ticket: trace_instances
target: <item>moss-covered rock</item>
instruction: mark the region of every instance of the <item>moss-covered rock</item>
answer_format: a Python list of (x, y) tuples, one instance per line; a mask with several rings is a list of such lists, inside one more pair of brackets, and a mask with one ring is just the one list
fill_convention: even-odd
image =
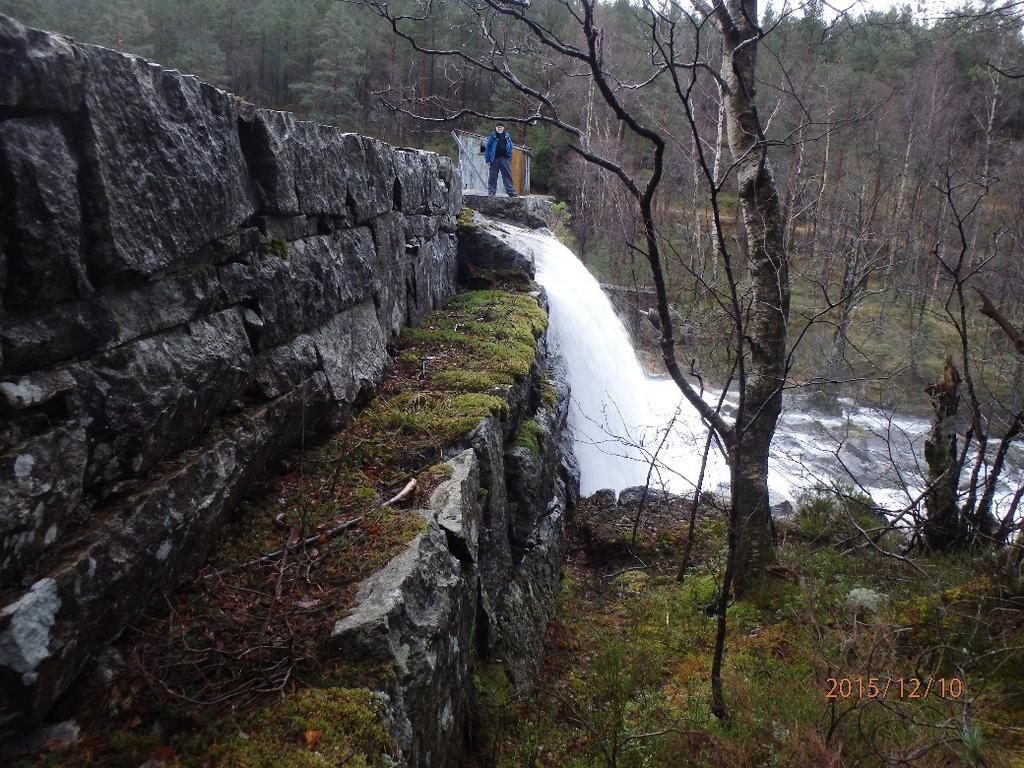
[(203, 752), (203, 762), (222, 768), (330, 768), (341, 765), (357, 768), (374, 768), (387, 765), (386, 756), (393, 753), (392, 740), (382, 723), (382, 708), (378, 697), (368, 690), (332, 687), (302, 689), (253, 714), (232, 737), (209, 745)]
[[(387, 730), (395, 737), (396, 759), (415, 765), (441, 764), (437, 745), (460, 731), (466, 715), (465, 700), (448, 688), (467, 674), (478, 613), (477, 567), (487, 559), (488, 611), (495, 615), (498, 594), (513, 580), (508, 537), (514, 503), (507, 499), (503, 453), (521, 439), (533, 461), (551, 451), (550, 416), (531, 416), (540, 406), (544, 333), (548, 318), (535, 295), (469, 290), (397, 338), (394, 363), (375, 397), (342, 430), (301, 453), (283, 475), (265, 482), (242, 509), (210, 564), (192, 589), (172, 598), (170, 614), (149, 620), (122, 650), (134, 663), (102, 705), (112, 738), (89, 742), (89, 757), (76, 751), (66, 765), (136, 765), (152, 757), (175, 757), (167, 765), (263, 766), (382, 765)], [(547, 535), (535, 558), (548, 581), (542, 606), (536, 607), (538, 590), (520, 588), (516, 614), (539, 641), (554, 594), (564, 538), (559, 530)], [(254, 691), (283, 684), (289, 694), (272, 703)], [(459, 445), (467, 471), (454, 479), (452, 452)], [(388, 693), (384, 730), (372, 690)], [(399, 502), (386, 504), (414, 477), (416, 488)], [(404, 573), (398, 602), (388, 577)], [(339, 534), (326, 534), (344, 520), (359, 522)], [(376, 605), (385, 619), (359, 622)], [(223, 701), (238, 707), (230, 721), (223, 718)], [(369, 598), (368, 584), (380, 584), (375, 604)], [(544, 511), (552, 492), (532, 505)], [(494, 532), (484, 531), (484, 505)], [(523, 510), (523, 520), (535, 520), (537, 511)], [(480, 487), (485, 466), (488, 488)]]

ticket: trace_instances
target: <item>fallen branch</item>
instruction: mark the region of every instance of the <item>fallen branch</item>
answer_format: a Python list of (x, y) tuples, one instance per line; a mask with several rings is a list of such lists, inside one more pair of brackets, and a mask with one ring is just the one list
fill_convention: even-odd
[[(288, 551), (289, 546), (283, 548), (254, 559), (205, 575), (203, 579), (208, 579), (220, 577), (241, 571), (253, 566), (273, 561), (281, 557)], [(362, 516), (344, 522), (329, 529), (313, 535), (301, 541), (301, 546), (311, 545), (323, 538), (329, 538), (356, 526), (362, 521)]]
[(411, 494), (417, 486), (417, 481), (415, 477), (410, 479), (403, 489), (396, 495), (382, 504), (382, 507), (387, 507), (396, 504)]

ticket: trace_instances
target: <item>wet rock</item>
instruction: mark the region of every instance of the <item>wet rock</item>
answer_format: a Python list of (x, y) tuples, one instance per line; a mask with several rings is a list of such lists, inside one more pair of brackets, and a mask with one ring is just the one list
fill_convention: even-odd
[(549, 197), (538, 195), (523, 195), (512, 198), (497, 195), (493, 196), (474, 194), (467, 194), (463, 196), (464, 204), (488, 217), (505, 221), (531, 229), (536, 229), (554, 226), (555, 218), (552, 209), (553, 200)]
[(663, 505), (679, 499), (680, 497), (663, 490), (651, 487), (635, 486), (621, 490), (617, 498), (620, 506), (636, 507), (643, 503), (647, 505)]
[[(0, 722), (40, 719), (98, 651), (107, 645), (159, 590), (172, 589), (199, 566), (222, 532), (228, 513), (264, 465), (294, 444), (302, 430), (340, 424), (375, 385), (388, 361), (387, 347), (402, 324), (417, 319), (456, 291), (454, 217), (462, 203), (453, 164), (430, 153), (395, 150), (377, 141), (252, 107), (196, 79), (111, 50), (81, 44), (0, 18), (0, 341), (0, 573), (8, 587), (0, 604)], [(531, 394), (525, 384), (508, 393), (518, 421)], [(497, 425), (493, 443), (498, 471), (510, 423)], [(463, 530), (466, 552), (481, 545)], [(440, 717), (460, 719), (440, 706)]]
[(426, 214), (433, 215), (458, 211), (461, 206), (461, 181), (456, 175), (452, 164), (434, 153), (420, 150), (402, 149), (395, 153), (395, 165), (400, 200), (396, 200), (396, 210), (401, 210), (407, 214)]
[(381, 142), (354, 134), (345, 134), (331, 127), (298, 120), (293, 114), (245, 106), (242, 110), (242, 145), (259, 194), (261, 207), (268, 212), (280, 214), (328, 214), (347, 218), (349, 223), (364, 223), (377, 216), (392, 210), (395, 179), (395, 150)]
[(409, 294), (407, 282), (410, 264), (405, 255), (406, 247), (403, 219), (400, 214), (391, 213), (377, 217), (370, 222), (374, 246), (374, 258), (372, 262), (373, 284), (373, 294), (376, 300), (381, 325), (393, 335), (408, 318), (407, 303)]
[(0, 70), (5, 74), (0, 83), (0, 106), (11, 108), (21, 111), (36, 110), (48, 110), (69, 113), (79, 110), (83, 97), (83, 71), (80, 65), (81, 51), (69, 38), (26, 27), (10, 17), (0, 15)]
[(440, 223), (437, 217), (422, 215), (406, 215), (404, 219), (405, 227), (405, 234), (407, 242), (413, 242), (418, 243), (432, 238), (436, 236), (440, 227)]
[(499, 597), (505, 588), (513, 562), (510, 535), (511, 523), (507, 491), (504, 452), (504, 431), (497, 417), (489, 417), (471, 434), (471, 444), (479, 462), (480, 485), (487, 489), (484, 512), (485, 527), (481, 534), (481, 549), (487, 554), (479, 563), (478, 571), (481, 587), (482, 609), (492, 625), (496, 620)]
[(535, 277), (535, 261), (533, 255), (512, 244), (509, 235), (475, 211), (470, 218), (460, 217), (458, 231), (459, 281), (465, 284), (473, 285), (503, 280), (527, 282)]
[(610, 508), (616, 506), (616, 494), (614, 490), (610, 489), (600, 489), (592, 494), (589, 498), (590, 504), (596, 508), (601, 509)]
[(172, 588), (201, 565), (219, 538), (228, 514), (270, 458), (297, 442), (303, 426), (314, 429), (328, 397), (325, 379), (321, 373), (284, 397), (246, 414), (243, 426), (226, 431), (222, 437), (180, 456), (174, 466), (141, 490), (120, 500), (79, 543), (77, 549), (27, 591), (14, 595), (0, 611), (0, 723), (42, 716), (92, 658), (94, 650), (110, 642), (128, 622), (138, 616), (157, 592)]
[(770, 512), (773, 517), (779, 519), (791, 519), (794, 515), (795, 512), (793, 504), (788, 500), (784, 500), (775, 504), (770, 507)]
[(220, 286), (212, 269), (198, 269), (89, 299), (60, 304), (20, 321), (15, 321), (0, 328), (0, 337), (6, 352), (3, 364), (4, 372), (18, 373), (41, 367), (99, 350), (105, 349), (197, 319), (222, 305)]
[(447, 536), (449, 549), (460, 561), (471, 564), (479, 562), (479, 539), (483, 522), (481, 518), (479, 465), (473, 450), (465, 450), (455, 456), (447, 462), (452, 472), (451, 477), (439, 485), (431, 495), (430, 504), (438, 524)]
[(12, 583), (27, 563), (56, 542), (73, 519), (82, 495), (87, 452), (85, 432), (80, 424), (71, 423), (32, 438), (0, 457), (0, 576), (4, 583)]
[(373, 301), (368, 301), (342, 312), (326, 324), (313, 336), (314, 344), (326, 374), (329, 386), (335, 401), (353, 404), (365, 399), (379, 380), (389, 359), (385, 349), (386, 337), (378, 321)]
[(544, 634), (548, 624), (555, 616), (566, 544), (565, 532), (566, 495), (563, 481), (559, 480), (545, 511), (527, 540), (522, 558), (515, 571), (507, 589), (502, 595), (497, 614), (496, 633), (494, 656), (503, 662), (514, 683), (519, 687), (527, 687), (533, 684), (543, 653)]
[(363, 582), (357, 595), (358, 605), (332, 628), (331, 645), (347, 658), (384, 662), (389, 670), (385, 687), (387, 715), (404, 765), (426, 768), (458, 765), (464, 751), (462, 735), (467, 724), (476, 590), (456, 557), (448, 550), (447, 537), (429, 513), (425, 530), (383, 569)]
[(186, 329), (169, 331), (99, 355), (88, 363), (75, 366), (71, 372), (78, 386), (70, 398), (74, 412), (83, 418), (92, 449), (86, 472), (86, 484), (122, 479), (146, 472), (168, 453), (185, 448), (223, 409), (247, 387), (253, 367), (252, 355), (239, 310), (231, 309), (191, 323)]
[(346, 152), (353, 148), (343, 141), (339, 132), (329, 127), (299, 120), (292, 114), (244, 105), (243, 110), (242, 137), (244, 153), (258, 190), (262, 209), (275, 214), (327, 214), (345, 216), (350, 214), (346, 201), (348, 185)]
[(260, 397), (270, 400), (280, 396), (306, 379), (321, 367), (316, 345), (312, 336), (303, 334), (284, 344), (264, 350), (257, 357), (251, 391)]
[(507, 483), (513, 521), (510, 532), (513, 555), (518, 559), (529, 546), (540, 516), (547, 514), (547, 503), (554, 493), (554, 482), (559, 470), (559, 463), (553, 460), (557, 453), (557, 419), (554, 412), (540, 407), (531, 419), (521, 425), (516, 444), (506, 455)]
[(251, 305), (265, 324), (260, 339), (260, 348), (265, 349), (279, 345), (326, 322), (341, 310), (354, 304), (368, 296), (371, 279), (371, 260), (375, 258), (369, 232), (363, 228), (328, 236), (310, 237), (287, 244), (281, 243), (281, 252), (266, 252), (255, 258), (253, 264), (235, 263), (219, 269), (220, 280), (229, 301)]
[(82, 226), (78, 189), (78, 166), (58, 121), (52, 117), (35, 117), (22, 119), (0, 120), (0, 164), (5, 168), (9, 186), (6, 197), (6, 214), (0, 235), (11, 246), (7, 264), (7, 280), (6, 303), (9, 308), (29, 308), (38, 305), (38, 301), (55, 302), (91, 292), (91, 287), (82, 258), (80, 234)]
[(235, 98), (196, 79), (108, 49), (83, 45), (80, 50), (85, 71), (85, 108), (88, 121), (87, 150), (91, 166), (82, 184), (93, 241), (92, 272), (109, 280), (128, 274), (145, 275), (190, 261), (188, 257), (206, 243), (228, 235), (255, 212), (255, 200), (249, 186), (238, 135), (238, 111)]
[(426, 313), (442, 304), (446, 298), (454, 293), (457, 279), (457, 268), (449, 255), (455, 251), (455, 237), (446, 233), (441, 233), (432, 239), (422, 242), (416, 246), (414, 255), (411, 260), (411, 267), (406, 278), (406, 322), (410, 324), (417, 323)]
[(14, 739), (3, 747), (0, 755), (13, 759), (28, 757), (48, 753), (63, 751), (73, 746), (80, 739), (81, 729), (76, 720), (68, 720), (61, 722), (44, 726), (23, 737)]

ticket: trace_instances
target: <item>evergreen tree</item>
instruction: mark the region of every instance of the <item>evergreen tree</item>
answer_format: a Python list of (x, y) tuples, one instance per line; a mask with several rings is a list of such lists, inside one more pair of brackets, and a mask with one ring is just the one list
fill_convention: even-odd
[(325, 16), (318, 31), (317, 54), (311, 76), (308, 80), (295, 86), (308, 117), (316, 121), (339, 126), (349, 130), (359, 130), (364, 124), (362, 117), (364, 109), (358, 98), (362, 83), (368, 72), (367, 63), (368, 57), (366, 19), (339, 3), (333, 3)]

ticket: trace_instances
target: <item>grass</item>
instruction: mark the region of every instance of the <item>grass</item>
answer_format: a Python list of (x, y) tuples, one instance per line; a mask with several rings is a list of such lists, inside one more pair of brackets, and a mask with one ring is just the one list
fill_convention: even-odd
[[(112, 683), (86, 692), (78, 714), (87, 737), (74, 749), (55, 758), (65, 766), (134, 766), (155, 758), (167, 766), (379, 766), (390, 749), (373, 689), (389, 671), (343, 658), (326, 647), (332, 624), (352, 607), (359, 583), (402, 551), (426, 525), (421, 513), (434, 489), (450, 474), (444, 450), (467, 441), (470, 432), (487, 417), (509, 418), (509, 388), (522, 385), (536, 364), (537, 339), (546, 329), (547, 317), (534, 295), (472, 290), (457, 296), (397, 339), (396, 358), (375, 398), (360, 411), (348, 427), (298, 455), (288, 472), (261, 482), (241, 508), (200, 578), (168, 599), (167, 604), (129, 630), (118, 648), (127, 663)], [(311, 545), (291, 544), (286, 556), (251, 565), (263, 555), (357, 517), (362, 522), (338, 536), (322, 535)], [(384, 506), (412, 477), (419, 481), (414, 493), (399, 504)]]
[[(709, 680), (716, 619), (707, 609), (719, 591), (725, 528), (717, 511), (703, 508), (698, 520), (692, 565), (682, 583), (675, 579), (680, 547), (685, 540), (687, 507), (645, 522), (655, 537), (675, 542), (674, 549), (646, 547), (641, 570), (624, 570), (637, 560), (613, 560), (584, 544), (583, 530), (577, 529), (539, 683), (531, 693), (511, 689), (501, 668), (493, 665), (476, 675), (479, 737), (486, 765), (632, 768), (674, 766), (947, 766), (962, 765), (1019, 766), (1024, 756), (1024, 596), (1019, 585), (1005, 581), (990, 558), (981, 554), (917, 559), (921, 572), (871, 550), (823, 543), (793, 524), (783, 530), (777, 573), (729, 609), (724, 681), (731, 719), (721, 723), (710, 712)], [(830, 677), (863, 678), (961, 679), (966, 694), (910, 698), (909, 681), (901, 698), (827, 698)], [(850, 598), (854, 590), (879, 596), (872, 609)], [(582, 528), (590, 527), (595, 516), (584, 506), (577, 518)], [(630, 526), (622, 525), (620, 536), (628, 540)]]

